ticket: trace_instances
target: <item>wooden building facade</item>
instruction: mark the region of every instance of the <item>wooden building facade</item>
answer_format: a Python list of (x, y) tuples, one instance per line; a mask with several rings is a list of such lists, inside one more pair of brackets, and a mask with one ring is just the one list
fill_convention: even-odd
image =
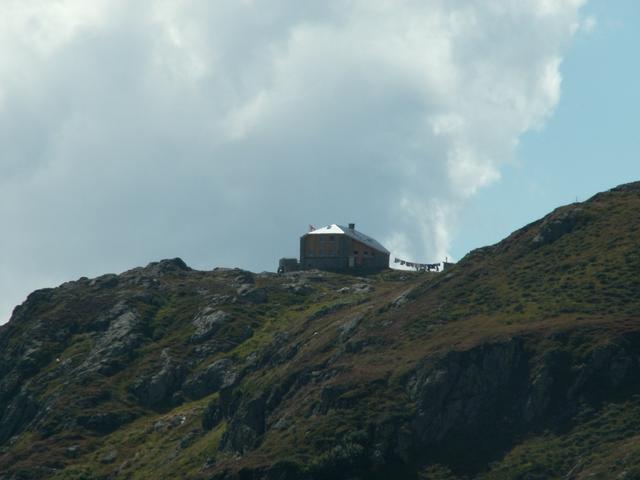
[(389, 267), (389, 251), (378, 242), (355, 229), (355, 224), (351, 224), (347, 227), (333, 224), (312, 231), (302, 236), (300, 240), (300, 268), (304, 270), (315, 269), (334, 271), (349, 271), (370, 272), (383, 270)]

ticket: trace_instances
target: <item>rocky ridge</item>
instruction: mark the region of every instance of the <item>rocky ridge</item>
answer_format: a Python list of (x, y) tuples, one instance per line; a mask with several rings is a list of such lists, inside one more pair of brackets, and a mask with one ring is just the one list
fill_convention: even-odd
[(498, 244), (473, 251), (446, 274), (421, 274), (391, 271), (365, 278), (314, 271), (278, 275), (230, 269), (192, 270), (181, 259), (165, 260), (119, 274), (79, 280), (32, 293), (0, 330), (0, 479), (47, 478), (70, 479), (91, 478), (314, 479), (397, 478), (434, 479), (477, 478), (640, 478), (640, 317), (640, 182), (599, 194), (584, 203), (565, 206), (516, 232)]

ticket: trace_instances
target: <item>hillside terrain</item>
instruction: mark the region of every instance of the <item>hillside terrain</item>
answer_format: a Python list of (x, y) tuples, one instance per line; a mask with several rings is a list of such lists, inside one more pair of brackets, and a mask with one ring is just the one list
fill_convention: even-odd
[(253, 273), (236, 269), (192, 270), (181, 259), (165, 260), (122, 273), (68, 282), (56, 288), (35, 291), (14, 312), (9, 323), (0, 327), (0, 479), (144, 479), (151, 478), (320, 480), (325, 479), (640, 479), (640, 181), (599, 194), (585, 202), (564, 206), (495, 245), (475, 250), (445, 273), (384, 272), (367, 278), (313, 271), (283, 274)]

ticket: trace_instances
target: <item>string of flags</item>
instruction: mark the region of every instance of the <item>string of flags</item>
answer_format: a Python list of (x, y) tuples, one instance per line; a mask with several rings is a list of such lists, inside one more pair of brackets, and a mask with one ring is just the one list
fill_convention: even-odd
[(439, 271), (440, 267), (440, 263), (430, 264), (426, 264), (407, 261), (397, 258), (394, 258), (394, 263), (398, 263), (403, 266), (405, 266), (416, 269), (416, 271)]

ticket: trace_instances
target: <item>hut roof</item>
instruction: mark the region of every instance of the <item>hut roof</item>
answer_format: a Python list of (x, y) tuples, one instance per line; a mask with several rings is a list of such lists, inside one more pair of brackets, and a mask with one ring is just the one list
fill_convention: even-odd
[(374, 239), (354, 229), (351, 229), (347, 227), (335, 224), (333, 224), (316, 229), (308, 233), (308, 235), (330, 234), (345, 235), (383, 253), (390, 253), (387, 249)]

